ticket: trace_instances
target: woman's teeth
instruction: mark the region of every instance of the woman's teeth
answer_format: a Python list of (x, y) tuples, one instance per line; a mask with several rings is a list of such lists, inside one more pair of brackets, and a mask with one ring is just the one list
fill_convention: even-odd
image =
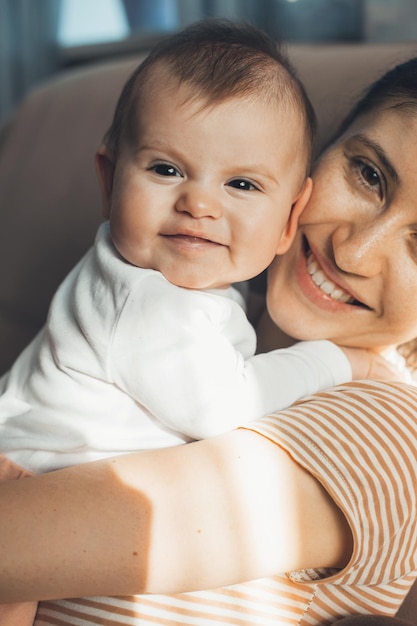
[(315, 284), (326, 294), (333, 299), (345, 303), (352, 303), (355, 301), (350, 294), (334, 284), (323, 272), (310, 251), (307, 256), (307, 270)]

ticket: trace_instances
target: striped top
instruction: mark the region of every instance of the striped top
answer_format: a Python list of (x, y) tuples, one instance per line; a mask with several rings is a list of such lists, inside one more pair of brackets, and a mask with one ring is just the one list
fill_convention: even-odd
[(416, 502), (417, 498), (417, 389), (398, 383), (383, 383), (366, 381), (347, 384), (305, 399), (291, 408), (257, 421), (249, 428), (288, 450), (296, 461), (317, 477), (344, 513), (352, 529), (354, 544), (351, 560), (343, 570), (303, 570), (220, 589), (168, 596), (152, 595), (129, 598), (94, 598), (56, 602), (44, 602), (39, 605), (35, 626), (75, 624), (80, 626), (105, 625), (212, 626), (216, 624), (235, 626), (302, 626), (327, 625), (342, 617), (353, 614), (374, 614), (394, 615), (417, 574)]

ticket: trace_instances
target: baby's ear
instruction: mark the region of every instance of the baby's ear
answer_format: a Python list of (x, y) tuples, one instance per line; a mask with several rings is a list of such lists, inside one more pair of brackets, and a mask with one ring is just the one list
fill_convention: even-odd
[(107, 220), (110, 216), (111, 204), (113, 185), (115, 166), (115, 161), (113, 153), (112, 154), (104, 144), (96, 151), (95, 160), (96, 171), (100, 186), (102, 201), (102, 213)]
[(276, 254), (284, 254), (289, 249), (295, 237), (297, 231), (299, 219), (302, 212), (308, 203), (312, 192), (313, 182), (309, 176), (305, 182), (295, 202), (293, 203), (287, 224), (279, 242)]

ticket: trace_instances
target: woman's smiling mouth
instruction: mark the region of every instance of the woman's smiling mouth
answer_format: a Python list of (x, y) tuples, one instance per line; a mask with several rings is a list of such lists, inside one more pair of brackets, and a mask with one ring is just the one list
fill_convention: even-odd
[(309, 251), (306, 258), (307, 266), (307, 271), (311, 277), (312, 281), (327, 295), (333, 299), (345, 303), (353, 304), (355, 300), (349, 293), (343, 290), (330, 280), (324, 273), (315, 259), (311, 251)]
[(307, 272), (315, 285), (327, 296), (333, 300), (345, 304), (363, 307), (369, 309), (369, 307), (362, 302), (353, 297), (349, 292), (345, 290), (339, 285), (333, 282), (325, 272), (310, 249), (308, 247), (305, 252), (306, 256), (306, 266)]

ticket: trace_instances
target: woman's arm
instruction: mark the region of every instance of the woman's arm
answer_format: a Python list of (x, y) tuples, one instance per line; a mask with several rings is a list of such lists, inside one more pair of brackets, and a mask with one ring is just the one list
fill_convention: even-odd
[(212, 439), (173, 448), (139, 453), (62, 470), (38, 477), (4, 483), (0, 487), (0, 602), (8, 602), (78, 596), (176, 592), (227, 585), (301, 567), (343, 566), (351, 554), (351, 536), (345, 519), (318, 482), (292, 460), (287, 453), (264, 437), (253, 432), (241, 430)]

